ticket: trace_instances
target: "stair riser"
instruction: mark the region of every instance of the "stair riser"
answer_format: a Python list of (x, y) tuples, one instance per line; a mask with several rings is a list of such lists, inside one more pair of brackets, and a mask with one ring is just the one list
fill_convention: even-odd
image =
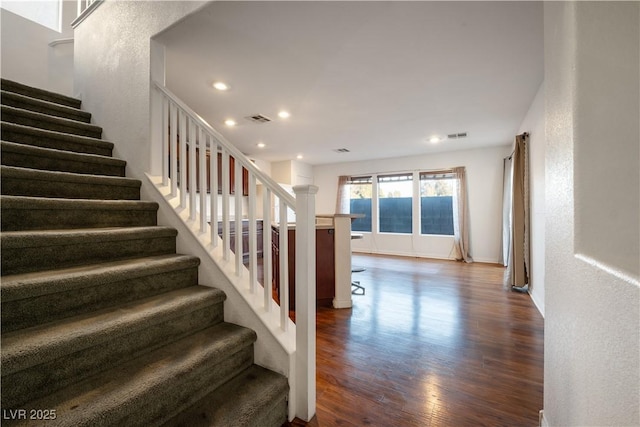
[(162, 427), (215, 427), (238, 426), (250, 427), (281, 426), (287, 421), (287, 401), (289, 390), (288, 381), (284, 377), (254, 365), (240, 374), (232, 380), (198, 401), (187, 410), (165, 423)]
[(0, 184), (2, 194), (7, 195), (39, 197), (54, 198), (59, 198), (103, 200), (140, 200), (140, 188), (132, 186), (106, 185), (78, 182), (62, 182), (49, 180), (31, 179), (3, 175)]
[(78, 242), (71, 242), (67, 244), (63, 242), (50, 246), (8, 247), (2, 246), (2, 275), (17, 274), (87, 264), (87, 263), (104, 262), (120, 259), (147, 256), (175, 253), (175, 236), (135, 238), (131, 240), (120, 240), (100, 242), (93, 242), (88, 239)]
[(265, 413), (259, 414), (255, 414), (255, 417), (250, 421), (254, 422), (247, 424), (247, 427), (282, 426), (287, 421), (288, 415), (288, 397), (285, 393), (279, 401), (274, 403)]
[(62, 107), (52, 106), (28, 99), (27, 100), (13, 95), (9, 93), (10, 94), (3, 94), (1, 99), (2, 105), (12, 106), (10, 107), (18, 108), (40, 113), (82, 122), (85, 123), (90, 123), (91, 119), (91, 114), (78, 110), (73, 110)]
[(102, 135), (102, 130), (96, 127), (80, 123), (72, 125), (48, 116), (38, 117), (34, 117), (21, 111), (17, 112), (9, 109), (2, 108), (2, 120), (5, 121), (31, 127), (82, 136), (100, 139)]
[(192, 312), (184, 312), (181, 316), (173, 317), (123, 336), (99, 337), (100, 343), (89, 348), (83, 349), (55, 360), (2, 377), (2, 408), (20, 408), (24, 403), (39, 398), (130, 360), (140, 356), (193, 333), (223, 321), (223, 303), (219, 302)]
[(4, 208), (0, 210), (2, 231), (48, 230), (59, 229), (86, 228), (156, 226), (157, 224), (157, 210), (101, 210), (79, 209), (75, 210), (65, 209), (16, 209)]
[(45, 148), (49, 148), (80, 153), (108, 156), (112, 156), (112, 147), (101, 144), (92, 144), (87, 141), (72, 135), (49, 133), (28, 128), (23, 128), (13, 127), (3, 123), (1, 130), (3, 140), (28, 145)]
[(120, 420), (113, 425), (123, 425), (135, 427), (146, 427), (150, 425), (160, 425), (191, 406), (200, 396), (194, 394), (198, 391), (203, 396), (209, 393), (231, 379), (237, 374), (250, 367), (253, 363), (253, 346), (249, 346), (221, 360), (219, 357), (211, 358), (208, 363), (203, 364), (172, 383), (171, 390), (167, 387), (157, 390), (152, 396), (145, 396), (132, 402), (134, 411), (125, 409), (129, 405), (121, 405), (125, 408), (119, 408), (118, 414), (113, 415)]
[[(88, 277), (86, 286), (80, 289), (74, 288), (68, 291), (44, 295), (12, 301), (2, 301), (2, 332), (4, 333), (37, 325), (60, 319), (94, 311), (110, 307), (178, 289), (196, 285), (198, 280), (198, 271), (196, 267), (173, 271), (161, 272), (140, 277), (126, 278), (106, 283), (101, 277), (93, 282)], [(64, 284), (60, 284), (61, 288), (65, 288)]]
[(29, 154), (19, 153), (3, 150), (2, 153), (2, 164), (8, 166), (23, 167), (40, 170), (58, 171), (76, 173), (123, 177), (125, 176), (125, 166), (109, 164), (110, 163), (92, 163), (62, 159), (58, 159), (44, 156), (37, 156)]
[(16, 93), (38, 99), (63, 105), (70, 107), (79, 109), (81, 105), (81, 101), (77, 99), (51, 92), (27, 86), (13, 81), (2, 79), (0, 82), (1, 89), (10, 92)]

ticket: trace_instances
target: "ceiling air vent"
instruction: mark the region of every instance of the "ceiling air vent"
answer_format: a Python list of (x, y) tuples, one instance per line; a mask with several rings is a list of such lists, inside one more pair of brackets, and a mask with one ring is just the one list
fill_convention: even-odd
[(350, 150), (345, 148), (340, 148), (332, 150), (337, 153), (346, 153), (350, 152)]
[(463, 132), (459, 133), (455, 133), (449, 134), (447, 136), (448, 139), (458, 139), (467, 137), (467, 132)]
[(267, 123), (272, 121), (271, 119), (263, 115), (259, 114), (255, 114), (245, 117), (245, 118), (250, 121), (258, 124)]

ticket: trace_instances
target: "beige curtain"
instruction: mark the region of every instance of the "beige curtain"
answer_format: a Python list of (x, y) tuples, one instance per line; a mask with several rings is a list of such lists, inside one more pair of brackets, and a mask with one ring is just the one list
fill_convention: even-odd
[(463, 261), (469, 263), (473, 262), (470, 252), (469, 239), (469, 226), (468, 203), (466, 177), (466, 171), (465, 167), (456, 167), (452, 169), (454, 175), (456, 196), (454, 199), (454, 248), (457, 253), (456, 260)]
[(338, 185), (336, 206), (335, 214), (348, 214), (350, 210), (349, 203), (349, 191), (348, 184), (350, 180), (350, 176), (338, 176)]
[(510, 283), (512, 287), (521, 288), (529, 284), (529, 279), (528, 275), (530, 270), (529, 261), (529, 200), (528, 155), (527, 143), (529, 134), (525, 133), (516, 137), (515, 147), (513, 157), (512, 207), (512, 246), (510, 263), (509, 268)]

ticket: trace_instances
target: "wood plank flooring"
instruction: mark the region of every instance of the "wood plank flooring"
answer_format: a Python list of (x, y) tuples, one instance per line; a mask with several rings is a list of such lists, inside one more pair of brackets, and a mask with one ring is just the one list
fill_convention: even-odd
[(538, 426), (538, 413), (543, 404), (543, 320), (528, 295), (505, 290), (502, 285), (504, 270), (501, 266), (476, 263), (468, 264), (445, 261), (354, 254), (352, 265), (366, 267), (365, 271), (354, 276), (367, 289), (364, 296), (353, 296), (354, 308), (338, 310), (319, 307), (317, 317), (317, 416), (307, 425), (314, 426), (531, 426)]

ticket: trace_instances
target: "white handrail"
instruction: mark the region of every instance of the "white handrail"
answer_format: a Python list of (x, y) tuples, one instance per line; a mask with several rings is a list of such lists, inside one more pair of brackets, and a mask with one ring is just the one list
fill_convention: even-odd
[[(156, 82), (153, 82), (154, 86), (168, 97), (182, 110), (215, 138), (220, 145), (224, 146), (230, 155), (237, 159), (244, 159), (246, 156), (217, 131), (206, 122), (205, 120), (189, 107), (167, 88)], [(252, 162), (248, 161), (243, 164), (245, 168), (260, 177), (260, 180), (271, 188), (275, 195), (281, 199), (289, 206), (295, 206), (295, 199), (287, 192), (275, 181), (267, 175), (256, 165)]]

